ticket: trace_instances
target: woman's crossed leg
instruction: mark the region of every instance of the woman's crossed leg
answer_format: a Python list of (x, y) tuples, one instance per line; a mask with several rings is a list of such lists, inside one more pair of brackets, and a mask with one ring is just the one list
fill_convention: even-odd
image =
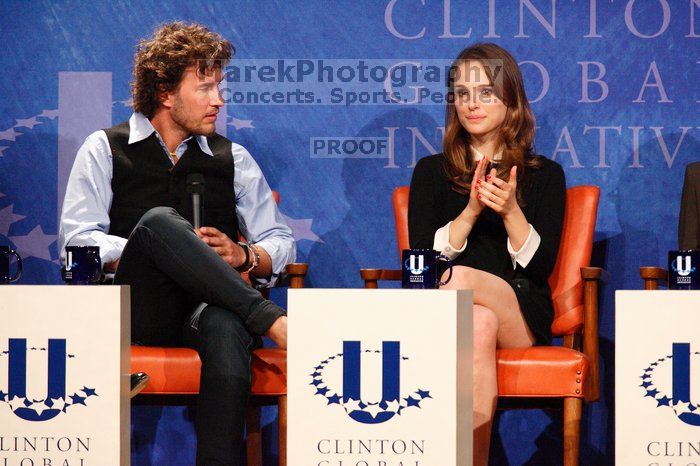
[(474, 329), (473, 346), (473, 381), (474, 387), (473, 410), (474, 445), (474, 466), (487, 466), (492, 423), (497, 401), (496, 348), (524, 348), (533, 346), (535, 339), (524, 319), (514, 291), (506, 281), (495, 275), (466, 266), (454, 266), (452, 280), (441, 289), (470, 289), (474, 291), (473, 325)]

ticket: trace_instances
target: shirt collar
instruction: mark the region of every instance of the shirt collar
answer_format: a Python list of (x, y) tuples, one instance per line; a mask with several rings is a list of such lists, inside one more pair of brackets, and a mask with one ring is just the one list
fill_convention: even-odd
[[(484, 158), (486, 156), (485, 155), (474, 147), (475, 146), (470, 145), (470, 146), (472, 153), (472, 160), (476, 162), (477, 162)], [(502, 160), (502, 156), (503, 152), (502, 150), (493, 155), (493, 157), (489, 160)]]
[[(132, 144), (143, 140), (150, 136), (155, 131), (159, 138), (162, 139), (153, 126), (149, 119), (139, 112), (134, 112), (129, 120), (130, 133), (129, 136), (128, 144)], [(201, 135), (195, 135), (194, 137), (203, 152), (213, 157), (213, 153), (209, 147), (205, 136)], [(192, 138), (192, 136), (186, 139), (182, 142), (185, 142)]]

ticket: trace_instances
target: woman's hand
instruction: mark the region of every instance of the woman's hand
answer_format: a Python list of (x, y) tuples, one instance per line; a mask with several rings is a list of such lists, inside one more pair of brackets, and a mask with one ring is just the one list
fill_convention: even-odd
[(486, 168), (489, 162), (489, 160), (484, 156), (478, 163), (475, 169), (473, 176), (468, 204), (462, 214), (467, 217), (474, 218), (478, 217), (483, 210), (485, 205), (486, 204), (479, 199), (480, 187), (485, 181)]
[(520, 208), (517, 203), (516, 195), (517, 191), (517, 166), (512, 166), (508, 182), (503, 181), (497, 177), (495, 169), (492, 169), (485, 182), (479, 183), (476, 187), (478, 193), (477, 197), (479, 201), (496, 212), (502, 217), (507, 217), (516, 212), (520, 212)]
[(488, 162), (488, 159), (484, 157), (478, 163), (475, 169), (472, 181), (471, 186), (468, 204), (450, 225), (449, 232), (449, 243), (452, 245), (462, 245), (465, 241), (485, 206), (483, 202), (478, 199), (479, 193), (479, 186), (485, 184), (485, 180), (484, 176)]

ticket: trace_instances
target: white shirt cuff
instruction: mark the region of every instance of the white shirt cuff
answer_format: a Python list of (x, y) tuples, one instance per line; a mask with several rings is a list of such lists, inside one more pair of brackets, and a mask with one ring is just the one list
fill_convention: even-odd
[(467, 239), (465, 239), (464, 244), (458, 249), (453, 247), (449, 242), (449, 228), (451, 223), (451, 221), (436, 231), (434, 238), (434, 242), (433, 249), (447, 256), (450, 260), (454, 259), (465, 250), (467, 243)]
[(519, 251), (515, 251), (509, 239), (507, 241), (507, 248), (512, 260), (513, 268), (516, 269), (516, 264), (520, 264), (524, 268), (526, 267), (536, 252), (541, 242), (541, 237), (530, 223), (530, 231), (528, 236)]

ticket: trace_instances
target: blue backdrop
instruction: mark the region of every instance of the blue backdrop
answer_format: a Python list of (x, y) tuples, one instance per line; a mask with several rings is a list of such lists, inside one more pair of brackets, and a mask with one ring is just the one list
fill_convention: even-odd
[[(0, 244), (13, 244), (26, 260), (22, 283), (58, 283), (57, 218), (67, 174), (78, 146), (88, 133), (124, 120), (131, 114), (129, 85), (134, 45), (162, 22), (173, 20), (200, 21), (229, 38), (238, 50), (233, 65), (328, 60), (337, 68), (365, 59), (373, 63), (449, 61), (464, 47), (476, 41), (493, 41), (509, 49), (521, 65), (538, 124), (537, 151), (563, 164), (569, 185), (594, 184), (602, 187), (594, 260), (613, 274), (603, 294), (600, 323), (602, 401), (586, 408), (583, 429), (583, 464), (613, 464), (614, 289), (639, 289), (638, 265), (664, 263), (667, 250), (675, 248), (680, 192), (684, 165), (700, 158), (700, 88), (700, 3), (696, 0), (561, 1), (553, 0), (373, 0), (353, 1), (125, 2), (4, 2), (0, 3), (0, 29), (5, 51), (0, 58)], [(298, 239), (299, 260), (310, 262), (309, 287), (360, 287), (359, 266), (396, 267), (397, 254), (390, 197), (393, 187), (409, 183), (415, 159), (439, 151), (445, 106), (402, 102), (346, 105), (325, 100), (332, 85), (310, 78), (304, 82), (242, 83), (227, 79), (230, 100), (219, 126), (229, 138), (249, 148), (274, 188), (282, 194), (281, 208)], [(138, 407), (133, 409), (133, 464), (192, 464), (194, 452), (192, 413), (185, 408)], [(559, 464), (561, 455), (560, 419), (552, 412), (508, 412), (498, 417), (493, 464)], [(252, 91), (304, 88), (323, 102), (256, 105), (235, 102), (238, 87)], [(273, 410), (266, 414), (268, 458), (275, 458)], [(343, 84), (343, 89), (382, 91), (384, 83)], [(342, 150), (328, 152), (332, 140)], [(355, 149), (347, 140), (366, 143)], [(284, 292), (272, 295), (284, 303)]]

